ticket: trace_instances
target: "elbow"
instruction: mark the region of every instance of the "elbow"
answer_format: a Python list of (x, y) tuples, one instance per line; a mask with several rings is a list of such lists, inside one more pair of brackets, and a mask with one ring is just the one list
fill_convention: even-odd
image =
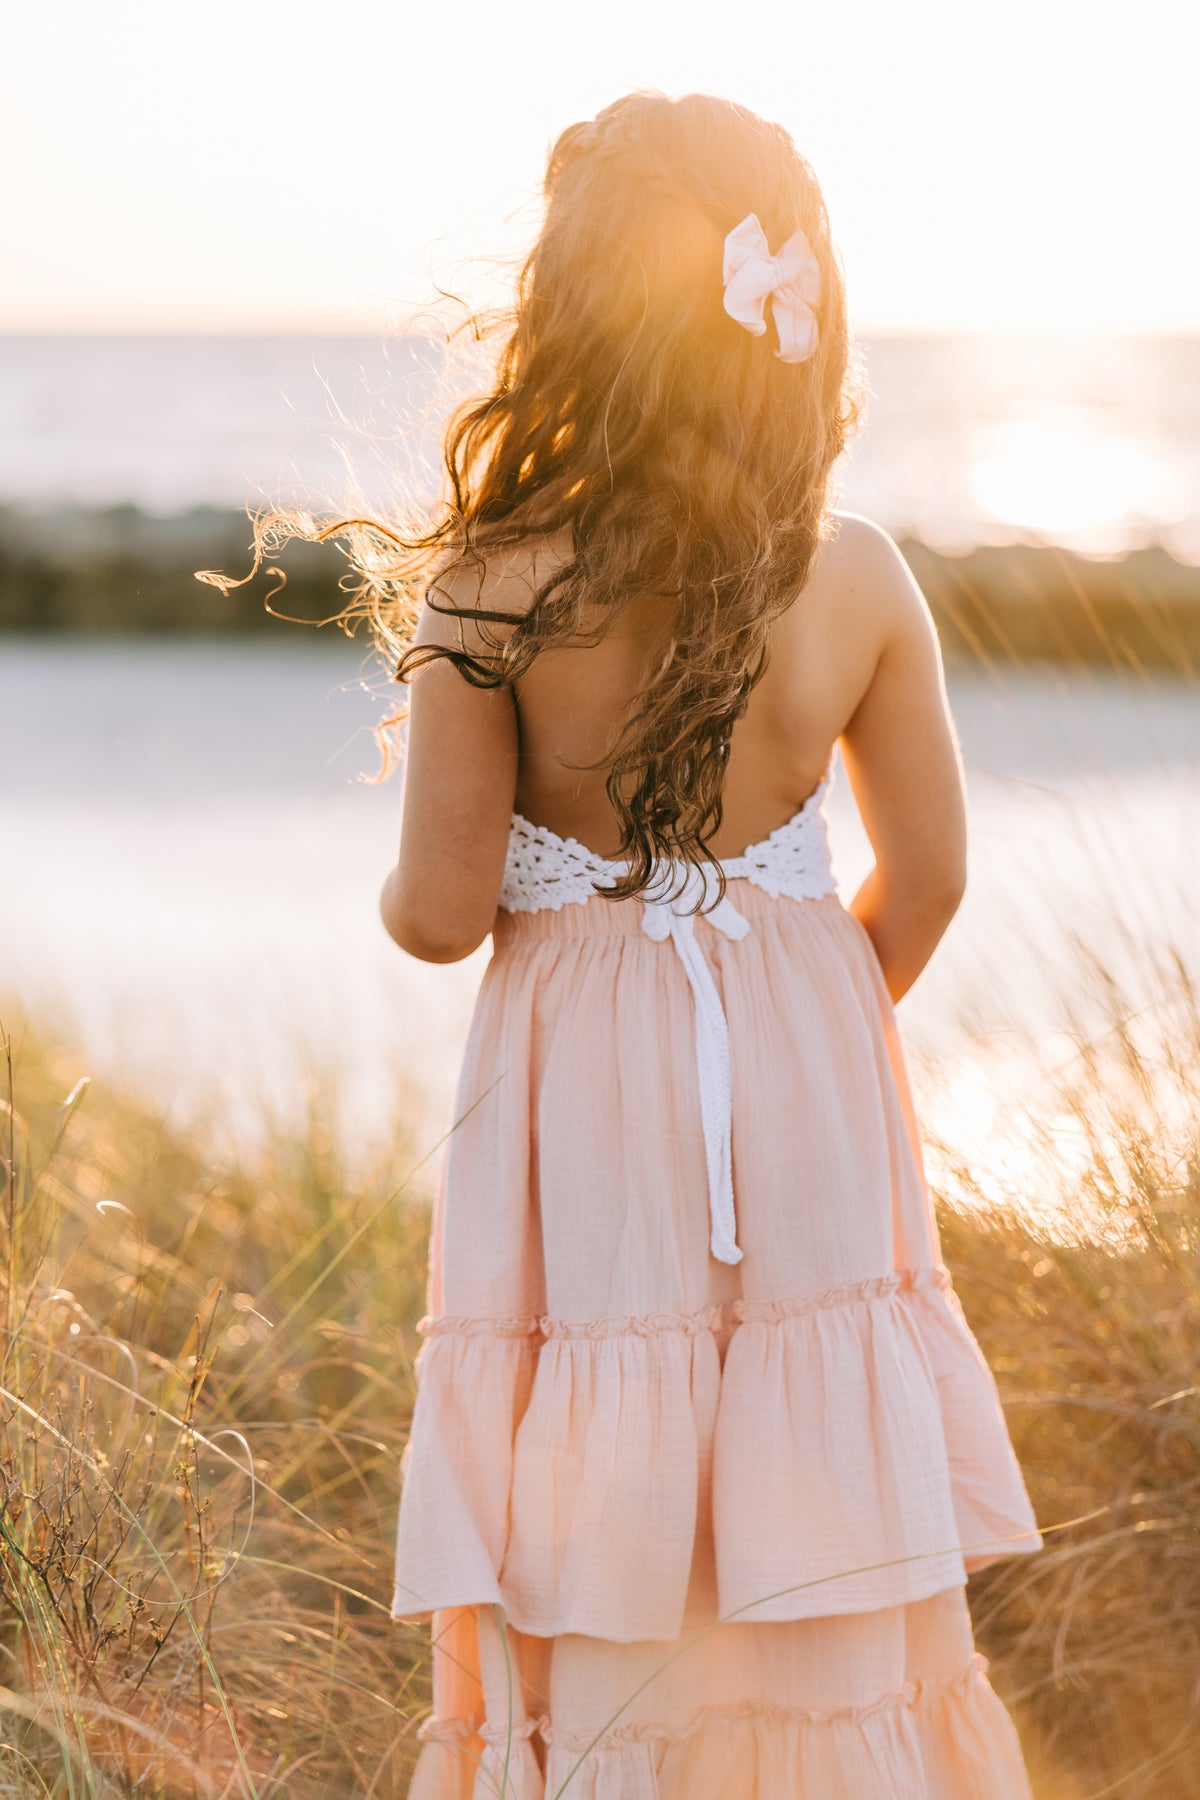
[(931, 889), (945, 901), (956, 906), (964, 899), (967, 882), (967, 866), (965, 857), (955, 856), (939, 860), (927, 873)]
[(484, 941), (490, 929), (490, 923), (481, 928), (453, 918), (448, 912), (411, 905), (397, 889), (394, 870), (385, 884), (380, 897), (380, 917), (389, 936), (406, 954), (424, 962), (446, 964), (458, 962), (471, 955)]
[(958, 910), (965, 896), (966, 888), (966, 869), (962, 864), (955, 863), (936, 869), (926, 870), (921, 883), (921, 892), (924, 902), (930, 911), (943, 915), (949, 920)]
[(384, 912), (383, 921), (389, 936), (408, 955), (427, 963), (448, 964), (463, 960), (474, 952), (485, 939), (487, 932), (466, 934), (446, 929), (444, 922), (416, 919)]
[(438, 964), (451, 964), (466, 959), (483, 942), (483, 937), (468, 941), (411, 933), (404, 938), (394, 937), (394, 941), (408, 954), (421, 961)]
[(966, 893), (966, 872), (964, 867), (946, 869), (930, 882), (929, 904), (949, 923), (959, 910)]
[(963, 863), (955, 860), (902, 871), (878, 869), (880, 897), (910, 917), (947, 925), (957, 912), (966, 894), (966, 869)]

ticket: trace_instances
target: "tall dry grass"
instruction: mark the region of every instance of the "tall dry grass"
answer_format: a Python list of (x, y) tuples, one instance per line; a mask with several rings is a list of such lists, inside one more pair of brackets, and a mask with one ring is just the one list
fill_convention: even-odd
[(1077, 940), (1066, 989), (1090, 1000), (1105, 1022), (1075, 1029), (1072, 1050), (1049, 1067), (1030, 1044), (1021, 1116), (1003, 1126), (1025, 1149), (1010, 1167), (980, 1178), (977, 1142), (930, 1141), (943, 1250), (968, 1317), (994, 1372), (1047, 1544), (1037, 1557), (985, 1570), (969, 1586), (978, 1635), (994, 1656), (994, 1678), (1019, 1719), (1039, 1800), (1195, 1800), (1200, 1794), (1200, 996), (1183, 960), (1170, 949), (1139, 946), (1145, 971), (1155, 975), (1159, 1002), (1135, 1012), (1097, 950)]
[(12, 1042), (4, 1141), (0, 1480), (3, 1484), (0, 1792), (22, 1795), (400, 1794), (426, 1689), (419, 1635), (389, 1622), (387, 1571), (400, 1450), (411, 1406), (414, 1323), (422, 1308), (427, 1189), (403, 1140), (377, 1169), (346, 1169), (328, 1108), (314, 1099), (304, 1130), (221, 1164), (138, 1101), (81, 1077), (73, 1057), (22, 1027)]
[[(231, 1162), (101, 1080), (85, 1088), (77, 1058), (23, 1027), (14, 1037), (4, 1152), (0, 1477), (4, 1484), (1, 1791), (15, 1795), (403, 1795), (427, 1694), (426, 1639), (387, 1620), (398, 1461), (411, 1404), (415, 1322), (422, 1308), (429, 1179), (402, 1140), (371, 1170), (345, 1166), (330, 1105), (314, 1100), (305, 1126)], [(1177, 962), (1167, 1005), (1134, 1020), (1110, 983), (1107, 1023), (1053, 1072), (1031, 1062), (1023, 1128), (1034, 1149), (1014, 1176), (981, 1182), (971, 1143), (946, 1132), (930, 1145), (944, 1249), (967, 1313), (997, 1378), (1048, 1548), (982, 1572), (969, 1587), (979, 1641), (1021, 1729), (1039, 1800), (1197, 1800), (1200, 1775), (1200, 1000)]]

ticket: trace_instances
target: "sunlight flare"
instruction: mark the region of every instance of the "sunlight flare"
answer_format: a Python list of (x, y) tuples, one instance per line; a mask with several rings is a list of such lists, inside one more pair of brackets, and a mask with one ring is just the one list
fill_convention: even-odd
[(1097, 434), (1084, 419), (1046, 417), (1030, 422), (1007, 423), (993, 429), (970, 473), (970, 491), (990, 521), (1093, 554), (1115, 553), (1126, 547), (1131, 536), (1177, 522), (1187, 508), (1176, 472), (1144, 446), (1123, 434)]

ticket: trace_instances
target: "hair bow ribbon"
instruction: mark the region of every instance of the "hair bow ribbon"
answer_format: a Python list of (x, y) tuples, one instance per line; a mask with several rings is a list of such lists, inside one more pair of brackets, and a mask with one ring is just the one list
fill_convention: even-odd
[(724, 307), (729, 316), (757, 337), (766, 333), (765, 304), (769, 297), (779, 342), (777, 354), (784, 362), (795, 363), (810, 357), (816, 345), (817, 327), (813, 309), (820, 299), (820, 267), (804, 233), (797, 229), (773, 256), (757, 214), (751, 213), (727, 234), (724, 244)]

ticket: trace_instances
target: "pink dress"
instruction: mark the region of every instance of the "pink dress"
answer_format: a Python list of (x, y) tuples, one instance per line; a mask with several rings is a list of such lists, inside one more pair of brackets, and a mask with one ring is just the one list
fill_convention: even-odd
[(832, 880), (823, 809), (831, 771), (804, 807), (767, 840), (726, 863), (727, 897), (714, 911), (688, 916), (700, 886), (612, 903), (595, 894), (618, 866), (515, 815), (493, 946), (476, 1005), (436, 1202), (417, 1402), (403, 1469), (393, 1615), (433, 1619), (434, 1699), (409, 1800), (810, 1800), (1031, 1800), (1017, 1732), (974, 1645), (964, 1586), (969, 1572), (1042, 1543), (989, 1368), (967, 1324), (941, 1256), (895, 1015), (873, 946)]

